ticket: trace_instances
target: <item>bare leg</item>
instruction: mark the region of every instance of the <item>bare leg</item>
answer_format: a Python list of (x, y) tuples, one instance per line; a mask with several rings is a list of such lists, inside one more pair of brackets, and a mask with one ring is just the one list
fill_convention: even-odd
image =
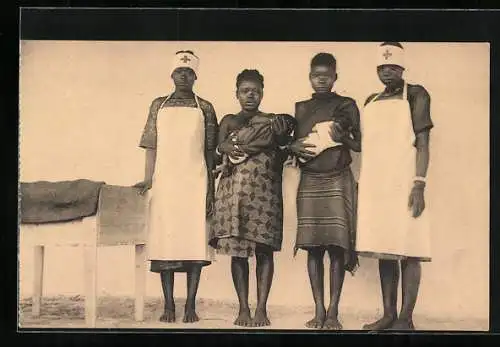
[(414, 330), (415, 328), (413, 324), (413, 311), (417, 300), (421, 275), (421, 265), (419, 261), (415, 259), (409, 259), (407, 260), (401, 261), (402, 279), (402, 306), (398, 320), (393, 325), (392, 329), (399, 330)]
[(324, 266), (323, 259), (325, 251), (324, 248), (312, 248), (308, 250), (307, 266), (313, 297), (315, 304), (315, 317), (306, 323), (306, 327), (316, 329), (322, 328), (325, 320), (326, 312), (324, 301)]
[(264, 251), (256, 251), (256, 260), (257, 290), (257, 305), (252, 325), (253, 326), (257, 327), (270, 325), (271, 323), (267, 315), (267, 301), (270, 291), (272, 283), (274, 271), (274, 265), (273, 252), (266, 250)]
[(249, 270), (248, 259), (244, 258), (232, 257), (231, 264), (231, 269), (233, 281), (234, 286), (237, 293), (238, 298), (240, 306), (238, 316), (234, 322), (235, 325), (242, 326), (250, 326), (252, 321), (248, 302), (249, 288)]
[(175, 307), (173, 290), (174, 286), (174, 271), (163, 271), (160, 273), (161, 279), (163, 292), (165, 301), (164, 312), (162, 316), (160, 317), (160, 321), (165, 322), (175, 322)]
[(330, 303), (327, 314), (327, 318), (324, 324), (324, 328), (332, 330), (342, 330), (342, 326), (338, 319), (338, 308), (345, 276), (344, 259), (344, 250), (338, 247), (333, 247), (328, 250), (330, 258)]
[(185, 314), (182, 322), (191, 323), (199, 321), (199, 318), (196, 312), (196, 307), (195, 309), (197, 291), (199, 286), (201, 271), (201, 265), (193, 265), (191, 269), (188, 270), (187, 275), (187, 298), (185, 308)]
[(370, 324), (363, 326), (363, 329), (368, 330), (382, 330), (390, 328), (396, 319), (397, 317), (397, 294), (399, 278), (399, 265), (398, 261), (390, 260), (379, 260), (379, 271), (381, 282), (381, 287), (383, 300), (384, 314), (382, 318)]

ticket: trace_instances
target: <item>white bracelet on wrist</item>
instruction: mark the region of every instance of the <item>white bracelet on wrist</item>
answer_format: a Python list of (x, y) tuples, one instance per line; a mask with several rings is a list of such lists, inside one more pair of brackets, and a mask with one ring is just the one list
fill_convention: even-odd
[(414, 179), (414, 181), (418, 181), (421, 182), (426, 183), (426, 177), (422, 176), (415, 176)]

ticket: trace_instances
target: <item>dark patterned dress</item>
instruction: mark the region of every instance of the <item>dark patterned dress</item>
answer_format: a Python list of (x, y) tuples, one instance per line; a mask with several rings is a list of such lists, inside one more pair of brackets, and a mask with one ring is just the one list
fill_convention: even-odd
[[(219, 183), (215, 198), (215, 206), (211, 230), (210, 245), (217, 249), (217, 253), (238, 257), (251, 257), (262, 248), (271, 251), (280, 251), (282, 243), (283, 225), (282, 172), (287, 153), (279, 148), (280, 140), (270, 142), (269, 148), (252, 155), (245, 161), (224, 172)], [(219, 143), (223, 141), (231, 131), (237, 130), (245, 125), (245, 115), (239, 114), (237, 115), (228, 115), (221, 121)], [(278, 117), (273, 114), (268, 117)]]

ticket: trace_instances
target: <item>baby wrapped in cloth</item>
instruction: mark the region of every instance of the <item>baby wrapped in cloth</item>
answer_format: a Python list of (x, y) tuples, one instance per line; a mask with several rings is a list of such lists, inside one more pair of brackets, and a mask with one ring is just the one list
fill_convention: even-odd
[[(341, 147), (343, 143), (339, 143), (333, 140), (333, 134), (337, 131), (337, 127), (344, 131), (348, 132), (351, 126), (349, 118), (344, 115), (338, 115), (334, 120), (321, 122), (315, 124), (312, 130), (304, 139), (304, 144), (309, 144), (314, 146), (307, 149), (313, 152), (317, 157), (320, 153), (329, 148)], [(301, 157), (297, 158), (300, 162), (304, 163), (311, 159)]]
[(291, 132), (295, 124), (295, 120), (292, 116), (285, 114), (279, 114), (275, 115), (257, 115), (251, 118), (244, 126), (237, 130), (233, 130), (228, 137), (230, 141), (234, 143), (235, 147), (244, 153), (242, 157), (237, 158), (224, 154), (222, 164), (216, 167), (214, 171), (217, 174), (229, 168), (233, 165), (237, 165), (248, 159), (251, 155), (256, 154), (264, 150), (272, 147), (275, 143), (274, 129), (276, 120), (280, 118), (285, 120), (287, 127), (287, 133)]

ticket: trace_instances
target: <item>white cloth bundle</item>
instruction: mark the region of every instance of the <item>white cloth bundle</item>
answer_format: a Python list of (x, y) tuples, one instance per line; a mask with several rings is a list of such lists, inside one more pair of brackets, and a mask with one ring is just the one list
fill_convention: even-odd
[[(311, 133), (305, 138), (304, 143), (313, 145), (316, 147), (308, 147), (307, 149), (315, 153), (315, 156), (317, 156), (326, 149), (340, 146), (343, 144), (335, 142), (332, 138), (332, 136), (334, 121), (327, 121), (318, 123), (314, 126)], [(303, 163), (309, 160), (304, 158), (298, 158)]]

